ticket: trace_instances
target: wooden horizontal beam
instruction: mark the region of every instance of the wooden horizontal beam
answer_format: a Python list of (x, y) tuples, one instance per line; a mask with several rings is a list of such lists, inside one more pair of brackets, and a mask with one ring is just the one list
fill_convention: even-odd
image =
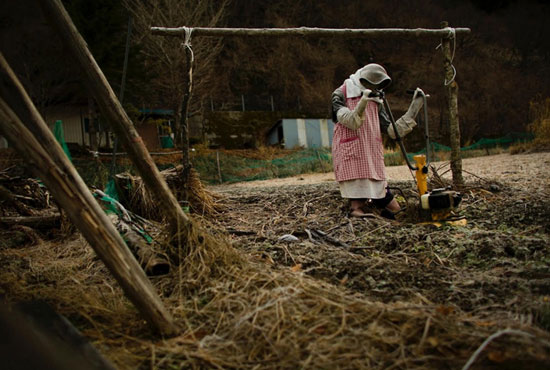
[(159, 27), (151, 27), (152, 34), (163, 36), (183, 36), (191, 29), (193, 37), (207, 36), (214, 37), (246, 37), (251, 36), (274, 37), (292, 36), (296, 37), (333, 37), (356, 38), (415, 37), (422, 37), (445, 38), (452, 37), (453, 33), (462, 34), (471, 32), (470, 28), (461, 28), (429, 29), (421, 28), (411, 29), (391, 28), (369, 29), (340, 29), (318, 28), (305, 27), (293, 28), (218, 28), (196, 27), (179, 27), (175, 28)]

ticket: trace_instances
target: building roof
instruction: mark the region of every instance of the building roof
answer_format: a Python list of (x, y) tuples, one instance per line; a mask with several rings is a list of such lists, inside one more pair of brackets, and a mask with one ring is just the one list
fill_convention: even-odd
[(157, 115), (173, 115), (174, 113), (174, 111), (170, 109), (152, 109), (146, 108), (148, 109), (139, 109), (140, 113), (144, 114)]

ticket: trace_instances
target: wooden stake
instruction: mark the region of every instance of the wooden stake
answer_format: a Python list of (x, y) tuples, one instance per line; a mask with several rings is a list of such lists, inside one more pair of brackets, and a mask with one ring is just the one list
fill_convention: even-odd
[(158, 202), (173, 230), (175, 231), (191, 227), (190, 219), (182, 210), (177, 200), (170, 190), (152, 159), (136, 129), (121, 105), (101, 70), (89, 50), (86, 43), (79, 33), (65, 9), (60, 0), (40, 0), (46, 18), (57, 32), (66, 47), (77, 61), (84, 74), (87, 86), (92, 92), (103, 114), (108, 120), (117, 136), (123, 144), (132, 162), (149, 190)]
[(220, 184), (224, 183), (223, 182), (223, 180), (221, 170), (220, 163), (219, 152), (217, 149), (216, 154), (216, 159), (218, 172), (218, 176)]
[[(80, 231), (117, 280), (130, 300), (147, 321), (163, 335), (176, 335), (178, 331), (171, 316), (165, 308), (147, 277), (113, 225), (94, 198), (70, 161), (65, 154), (1, 53), (0, 54), (0, 131), (10, 142), (28, 163), (33, 171), (46, 185), (57, 201)], [(25, 120), (25, 124), (6, 102), (6, 96), (15, 103), (18, 111)]]
[(187, 75), (187, 84), (185, 93), (181, 105), (181, 116), (180, 120), (181, 124), (182, 148), (182, 161), (183, 169), (182, 173), (183, 179), (183, 185), (185, 188), (185, 201), (188, 201), (188, 197), (190, 190), (189, 184), (191, 165), (190, 159), (189, 120), (189, 108), (193, 90), (193, 75), (194, 55), (190, 44), (186, 43), (182, 46), (185, 48), (186, 58), (185, 71)]
[(443, 21), (441, 25), (447, 32), (447, 36), (441, 39), (441, 43), (443, 55), (443, 59), (445, 83), (447, 102), (449, 117), (450, 133), (451, 155), (451, 162), (450, 162), (454, 187), (463, 187), (464, 183), (462, 173), (462, 164), (460, 146), (460, 131), (458, 111), (458, 85), (456, 81), (456, 71), (451, 63), (454, 56), (454, 51), (451, 47), (451, 42), (457, 42), (448, 35), (448, 22)]

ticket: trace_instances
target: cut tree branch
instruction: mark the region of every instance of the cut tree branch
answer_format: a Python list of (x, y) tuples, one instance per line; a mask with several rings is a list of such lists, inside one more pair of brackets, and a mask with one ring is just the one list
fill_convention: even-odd
[[(294, 28), (233, 28), (181, 27), (174, 28), (162, 27), (151, 27), (151, 34), (165, 36), (175, 36), (179, 37), (184, 36), (187, 31), (192, 30), (193, 37), (208, 36), (212, 37), (219, 36), (236, 36), (240, 37), (253, 36), (278, 37), (288, 36), (305, 37), (331, 37), (364, 38), (403, 37), (422, 37), (445, 38), (452, 37), (451, 29), (426, 29), (422, 28), (410, 29), (391, 28), (375, 29), (339, 29), (317, 28), (304, 27)], [(468, 28), (454, 28), (455, 33), (468, 33), (472, 30)]]

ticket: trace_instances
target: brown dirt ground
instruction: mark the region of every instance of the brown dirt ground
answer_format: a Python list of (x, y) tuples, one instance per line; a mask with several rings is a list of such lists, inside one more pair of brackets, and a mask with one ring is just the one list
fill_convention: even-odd
[[(339, 196), (338, 186), (331, 173), (209, 187), (222, 210), (216, 216), (195, 217), (214, 233), (219, 232), (252, 264), (260, 267), (253, 275), (237, 276), (231, 266), (219, 262), (221, 273), (215, 277), (216, 264), (200, 254), (199, 268), (211, 273), (187, 271), (150, 279), (168, 307), (189, 330), (171, 341), (155, 338), (123, 295), (119, 286), (79, 233), (68, 234), (62, 230), (49, 235), (38, 232), (31, 237), (28, 229), (10, 231), (24, 240), (14, 244), (14, 237), (0, 238), (0, 296), (9, 301), (44, 299), (73, 322), (94, 345), (120, 368), (299, 368), (303, 367), (346, 368), (456, 368), (464, 365), (478, 346), (492, 334), (511, 327), (532, 337), (507, 335), (493, 341), (476, 362), (478, 368), (550, 368), (550, 152), (514, 155), (505, 154), (463, 160), (466, 184), (458, 213), (468, 221), (458, 225), (424, 223), (416, 206), (415, 185), (408, 170), (403, 166), (387, 168), (391, 185), (404, 190), (400, 202), (408, 207), (394, 222), (377, 216), (364, 219), (348, 218), (348, 206)], [(437, 163), (434, 167), (441, 178), (432, 178), (431, 187), (441, 187), (450, 177), (448, 163)], [(301, 292), (297, 300), (285, 300), (291, 291)], [(310, 291), (331, 294), (318, 298), (307, 290), (319, 285)], [(294, 241), (280, 239), (292, 234)], [(297, 328), (299, 321), (308, 324)]]
[[(504, 154), (462, 160), (467, 184), (459, 213), (467, 219), (466, 225), (456, 226), (422, 224), (416, 208), (415, 185), (406, 166), (388, 167), (389, 184), (403, 189), (410, 208), (398, 217), (401, 222), (392, 222), (381, 218), (355, 219), (347, 217), (347, 204), (341, 199), (332, 173), (303, 175), (290, 178), (259, 181), (210, 187), (226, 197), (227, 210), (218, 222), (232, 233), (235, 245), (275, 265), (303, 269), (307, 274), (334, 284), (339, 284), (373, 299), (388, 302), (411, 299), (420, 295), (430, 302), (448, 305), (492, 319), (528, 321), (546, 329), (550, 329), (550, 206), (550, 152), (514, 155)], [(449, 163), (435, 163), (434, 167), (443, 178), (450, 179)], [(281, 236), (291, 234), (299, 239), (294, 242), (280, 241)]]

